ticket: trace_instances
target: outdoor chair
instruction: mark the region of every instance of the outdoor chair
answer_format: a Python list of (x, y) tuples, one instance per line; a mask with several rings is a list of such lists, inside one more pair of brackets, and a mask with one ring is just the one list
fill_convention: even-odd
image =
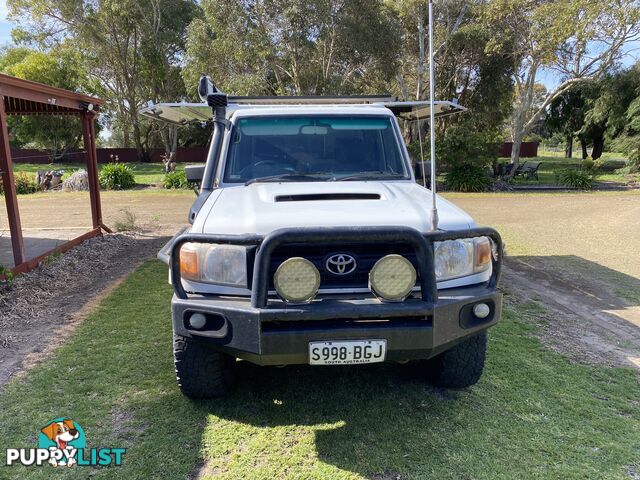
[(542, 162), (524, 162), (520, 167), (516, 173), (516, 175), (522, 175), (525, 179), (529, 179), (534, 178), (539, 181), (538, 170)]
[[(500, 174), (500, 178), (504, 179), (509, 177), (514, 167), (514, 164), (510, 163), (508, 163), (504, 165), (501, 165)], [(521, 171), (522, 167), (528, 162), (525, 161), (524, 163), (518, 166), (518, 168), (513, 176), (515, 177), (516, 176), (521, 175)]]

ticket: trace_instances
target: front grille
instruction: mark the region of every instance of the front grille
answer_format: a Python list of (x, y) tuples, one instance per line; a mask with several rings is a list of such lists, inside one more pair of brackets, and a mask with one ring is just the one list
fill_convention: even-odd
[[(400, 244), (386, 245), (377, 243), (373, 244), (320, 245), (298, 244), (285, 245), (275, 250), (271, 257), (269, 272), (269, 289), (274, 289), (273, 276), (279, 265), (287, 259), (293, 257), (302, 257), (312, 262), (321, 274), (321, 289), (345, 289), (368, 288), (368, 275), (375, 263), (381, 258), (390, 254), (398, 254), (407, 258), (418, 271), (415, 253), (413, 247), (407, 244)], [(335, 254), (345, 254), (350, 255), (356, 259), (357, 267), (352, 273), (345, 275), (335, 275), (326, 269), (326, 260)]]

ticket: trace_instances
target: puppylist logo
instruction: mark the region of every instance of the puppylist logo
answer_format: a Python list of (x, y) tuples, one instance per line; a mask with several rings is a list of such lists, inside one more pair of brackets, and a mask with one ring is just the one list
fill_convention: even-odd
[(84, 431), (78, 423), (70, 419), (64, 418), (56, 418), (40, 429), (38, 440), (38, 448), (24, 448), (20, 449), (8, 448), (6, 452), (6, 462), (8, 466), (19, 464), (26, 466), (50, 464), (55, 467), (61, 466), (72, 467), (121, 465), (126, 449), (122, 448), (86, 448), (86, 440)]

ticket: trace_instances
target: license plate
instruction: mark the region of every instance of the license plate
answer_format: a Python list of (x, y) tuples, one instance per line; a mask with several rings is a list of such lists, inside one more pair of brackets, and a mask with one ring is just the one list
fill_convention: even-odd
[(309, 364), (314, 365), (332, 365), (355, 364), (384, 362), (386, 354), (386, 340), (359, 340), (357, 341), (336, 341), (314, 342), (309, 342)]

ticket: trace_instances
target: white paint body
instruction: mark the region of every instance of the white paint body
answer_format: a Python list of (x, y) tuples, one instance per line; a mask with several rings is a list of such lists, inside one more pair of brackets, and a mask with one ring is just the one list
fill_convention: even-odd
[[(328, 182), (293, 182), (238, 184), (226, 184), (222, 181), (230, 136), (227, 132), (223, 141), (216, 179), (217, 188), (212, 192), (200, 210), (191, 228), (191, 233), (226, 234), (250, 234), (265, 235), (280, 228), (309, 227), (400, 226), (413, 228), (424, 233), (429, 232), (431, 227), (432, 195), (430, 191), (415, 182), (408, 153), (402, 139), (396, 118), (391, 111), (384, 107), (375, 105), (269, 106), (240, 105), (228, 109), (228, 118), (233, 124), (241, 118), (258, 116), (327, 114), (336, 115), (381, 115), (389, 118), (394, 126), (400, 150), (411, 175), (410, 180), (400, 180)], [(437, 203), (440, 230), (462, 230), (476, 227), (472, 218), (458, 207), (438, 196)], [(337, 193), (363, 193), (380, 195), (380, 199), (360, 199), (276, 202), (276, 197), (281, 195), (312, 194), (333, 194)], [(250, 290), (183, 281), (186, 289), (191, 292), (250, 295)], [(482, 273), (438, 283), (438, 288), (448, 288), (487, 281), (491, 274), (490, 270)]]

